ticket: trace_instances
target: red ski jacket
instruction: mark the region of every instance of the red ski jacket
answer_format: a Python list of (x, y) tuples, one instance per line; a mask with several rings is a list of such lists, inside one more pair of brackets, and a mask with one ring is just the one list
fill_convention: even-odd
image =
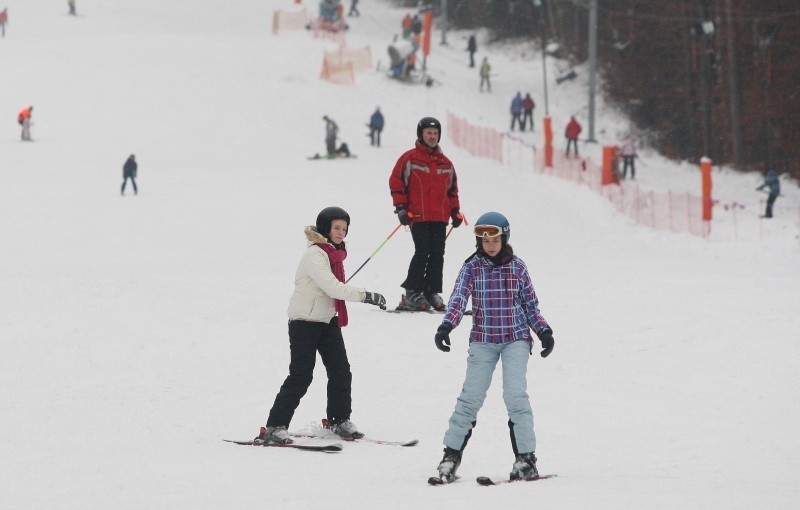
[(451, 161), (444, 155), (438, 145), (435, 149), (431, 149), (418, 140), (414, 148), (406, 152), (400, 157), (395, 165), (389, 180), (389, 186), (394, 206), (405, 205), (412, 214), (414, 222), (449, 222), (452, 210), (460, 210), (456, 172)]
[(583, 129), (576, 119), (572, 118), (568, 124), (566, 128), (565, 133), (566, 138), (573, 139), (577, 139)]

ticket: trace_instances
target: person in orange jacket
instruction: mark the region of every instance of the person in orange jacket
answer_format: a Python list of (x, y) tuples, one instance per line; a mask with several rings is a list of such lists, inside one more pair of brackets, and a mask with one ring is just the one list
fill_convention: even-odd
[(30, 132), (31, 121), (33, 106), (30, 106), (21, 110), (18, 115), (18, 123), (22, 126), (22, 130), (21, 137), (22, 141), (31, 141)]
[(402, 29), (402, 38), (407, 39), (412, 31), (412, 27), (413, 21), (411, 16), (408, 12), (402, 19), (401, 25)]

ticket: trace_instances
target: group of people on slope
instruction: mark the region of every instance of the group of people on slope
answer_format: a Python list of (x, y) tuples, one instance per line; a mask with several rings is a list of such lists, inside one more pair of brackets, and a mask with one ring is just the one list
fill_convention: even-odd
[[(490, 385), (497, 362), (503, 360), (504, 400), (508, 410), (511, 445), (515, 456), (510, 477), (517, 479), (535, 479), (538, 475), (535, 456), (536, 440), (533, 424), (533, 415), (527, 392), (527, 363), (533, 349), (534, 333), (542, 343), (541, 357), (549, 356), (554, 347), (553, 331), (539, 311), (539, 303), (525, 263), (515, 255), (510, 243), (511, 227), (506, 217), (497, 211), (483, 214), (472, 228), (477, 248), (461, 268), (447, 306), (441, 298), (446, 230), (449, 222), (455, 229), (462, 224), (455, 167), (439, 147), (443, 127), (437, 119), (428, 116), (418, 121), (416, 145), (399, 157), (389, 177), (389, 188), (399, 223), (410, 227), (415, 249), (404, 283), (403, 303), (419, 311), (430, 307), (447, 311), (434, 336), (434, 345), (444, 353), (450, 350), (452, 331), (460, 324), (471, 298), (473, 314), (466, 379), (444, 438), (444, 454), (437, 468), (442, 483), (453, 481)], [(346, 283), (343, 262), (347, 255), (345, 240), (351, 225), (350, 215), (341, 207), (327, 207), (318, 213), (315, 225), (304, 228), (307, 247), (295, 272), (295, 289), (288, 302), (290, 357), (289, 374), (281, 387), (255, 442), (286, 444), (293, 441), (288, 428), (301, 399), (311, 382), (318, 351), (328, 373), (326, 421), (331, 431), (348, 440), (364, 437), (352, 420), (352, 375), (341, 330), (349, 323), (346, 302), (360, 302), (386, 309), (385, 296)]]
[(534, 131), (533, 112), (535, 105), (535, 101), (531, 98), (530, 93), (526, 93), (525, 98), (522, 97), (521, 92), (517, 92), (512, 100), (510, 108), (511, 118), (511, 125), (510, 130), (514, 131), (515, 123), (523, 133), (526, 129), (526, 126), (530, 125), (530, 130)]

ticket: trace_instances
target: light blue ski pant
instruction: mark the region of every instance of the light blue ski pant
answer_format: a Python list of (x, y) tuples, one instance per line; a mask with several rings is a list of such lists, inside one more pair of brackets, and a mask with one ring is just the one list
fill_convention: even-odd
[(532, 412), (527, 391), (527, 364), (530, 356), (531, 342), (516, 341), (508, 344), (492, 344), (477, 342), (471, 342), (468, 352), (466, 377), (454, 411), (449, 421), (449, 427), (444, 437), (445, 446), (459, 451), (463, 449), (477, 420), (477, 415), (483, 404), (492, 380), (492, 376), (498, 360), (502, 360), (503, 397), (508, 413), (512, 447), (515, 454), (534, 452), (536, 445)]

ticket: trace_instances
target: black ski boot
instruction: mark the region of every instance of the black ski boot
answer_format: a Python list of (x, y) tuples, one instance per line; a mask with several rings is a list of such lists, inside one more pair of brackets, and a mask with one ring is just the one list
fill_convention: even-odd
[(401, 301), (396, 310), (407, 311), (424, 311), (430, 309), (430, 305), (422, 292), (410, 290), (407, 290), (405, 294), (401, 297)]
[(436, 293), (426, 293), (425, 296), (426, 300), (433, 309), (437, 311), (443, 311), (447, 308), (440, 294)]
[(444, 455), (438, 466), (439, 478), (445, 483), (450, 483), (456, 479), (456, 472), (461, 462), (462, 452), (445, 446)]
[(538, 471), (536, 465), (537, 460), (533, 452), (529, 453), (517, 455), (510, 474), (510, 480), (535, 480), (539, 478)]

